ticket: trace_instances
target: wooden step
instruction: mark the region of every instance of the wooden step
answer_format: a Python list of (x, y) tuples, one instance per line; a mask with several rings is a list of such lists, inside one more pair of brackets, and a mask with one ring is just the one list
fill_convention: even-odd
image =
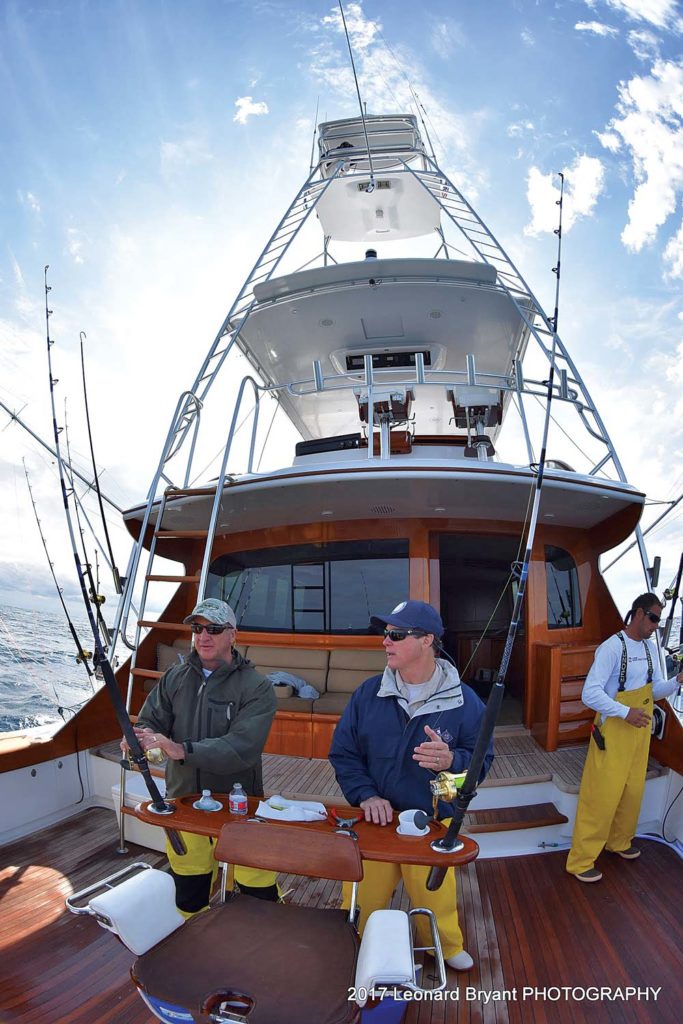
[(192, 575), (155, 574), (148, 574), (144, 577), (147, 581), (164, 582), (191, 583), (198, 583), (200, 579), (200, 574)]
[(560, 722), (579, 722), (585, 720), (593, 719), (595, 715), (595, 711), (589, 708), (579, 700), (575, 701), (570, 701), (562, 700), (560, 704)]
[(506, 831), (533, 828), (566, 823), (569, 819), (559, 812), (555, 805), (551, 803), (538, 804), (514, 807), (496, 808), (467, 812), (464, 821), (465, 830), (469, 833), (477, 833)]

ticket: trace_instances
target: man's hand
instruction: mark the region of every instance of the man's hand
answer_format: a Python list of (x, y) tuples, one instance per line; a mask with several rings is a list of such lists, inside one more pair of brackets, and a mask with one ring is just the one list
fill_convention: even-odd
[(441, 739), (440, 735), (427, 725), (423, 728), (430, 739), (414, 748), (413, 759), (417, 761), (419, 766), (437, 772), (448, 770), (452, 767), (454, 756), (447, 743)]
[(391, 823), (393, 816), (393, 811), (390, 802), (378, 796), (374, 796), (360, 802), (360, 806), (364, 812), (366, 821), (381, 825), (385, 825)]
[(169, 759), (176, 760), (182, 760), (185, 756), (184, 747), (167, 737), (146, 727), (142, 727), (134, 726), (135, 734), (145, 753), (149, 750), (157, 748), (162, 750)]
[(629, 724), (637, 728), (649, 727), (651, 719), (651, 716), (642, 710), (637, 708), (630, 708), (625, 719)]

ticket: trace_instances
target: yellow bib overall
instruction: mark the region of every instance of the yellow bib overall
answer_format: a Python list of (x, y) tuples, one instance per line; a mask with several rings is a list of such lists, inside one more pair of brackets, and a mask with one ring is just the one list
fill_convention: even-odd
[[(651, 732), (648, 727), (634, 727), (621, 718), (610, 715), (601, 727), (606, 749), (601, 751), (594, 740), (590, 742), (581, 782), (573, 840), (566, 867), (571, 874), (579, 874), (592, 868), (603, 847), (610, 851), (622, 851), (629, 848), (636, 830), (645, 781)], [(614, 699), (623, 706), (641, 709), (651, 716), (653, 708), (653, 688), (650, 682), (636, 689), (617, 693)], [(598, 726), (601, 716), (597, 715), (595, 721)]]

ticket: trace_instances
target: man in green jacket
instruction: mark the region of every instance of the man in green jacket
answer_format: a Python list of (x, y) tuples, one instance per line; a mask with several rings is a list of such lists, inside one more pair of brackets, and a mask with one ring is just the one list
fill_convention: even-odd
[[(166, 792), (170, 798), (208, 790), (226, 794), (239, 781), (249, 795), (263, 796), (261, 756), (276, 709), (276, 701), (271, 683), (234, 649), (236, 619), (232, 608), (225, 602), (211, 597), (199, 603), (184, 621), (192, 626), (194, 647), (186, 662), (169, 668), (144, 702), (135, 730), (144, 751), (159, 747), (167, 757)], [(188, 851), (183, 857), (175, 854), (167, 843), (167, 852), (176, 885), (176, 901), (179, 909), (187, 915), (207, 907), (215, 868), (212, 839), (182, 832)], [(236, 866), (235, 877), (241, 890), (264, 899), (278, 899), (275, 874)]]

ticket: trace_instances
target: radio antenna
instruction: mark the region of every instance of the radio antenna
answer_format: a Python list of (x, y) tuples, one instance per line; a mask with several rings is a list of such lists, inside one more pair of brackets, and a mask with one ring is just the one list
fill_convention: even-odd
[(355, 65), (351, 44), (345, 18), (342, 0), (339, 0), (339, 5), (344, 31), (346, 38), (358, 99), (361, 118), (367, 151), (370, 175), (370, 181), (366, 189), (367, 194), (374, 192), (375, 186), (375, 179), (369, 142), (366, 123), (366, 115), (364, 110)]

